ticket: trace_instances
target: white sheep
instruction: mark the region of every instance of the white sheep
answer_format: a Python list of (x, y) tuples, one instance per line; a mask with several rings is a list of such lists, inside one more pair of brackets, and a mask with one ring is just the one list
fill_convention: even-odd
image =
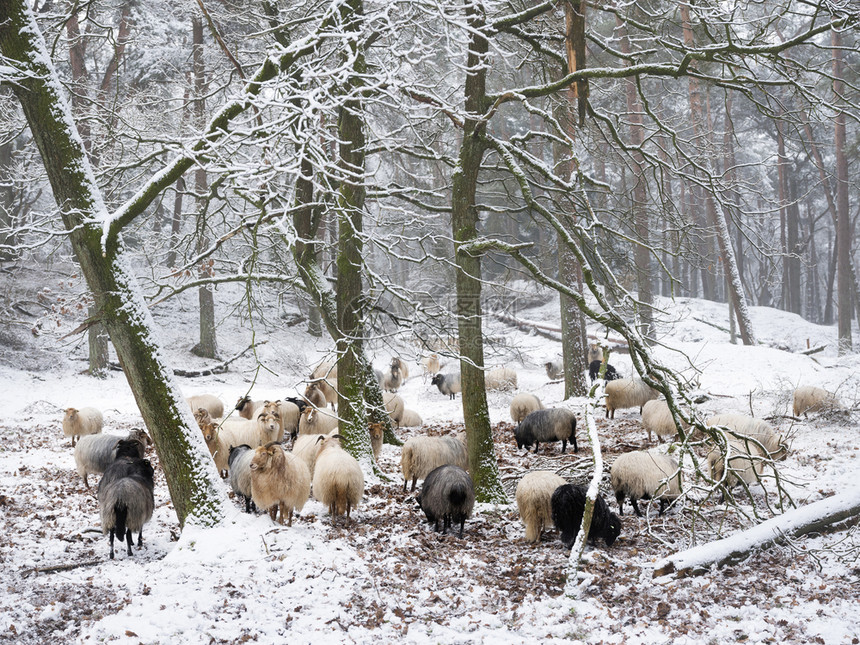
[(615, 409), (640, 408), (640, 414), (645, 403), (658, 397), (658, 392), (646, 384), (641, 378), (625, 378), (608, 382), (605, 388), (606, 397), (605, 402), (607, 418), (614, 418)]
[(400, 427), (418, 427), (423, 425), (423, 420), (417, 411), (409, 409), (404, 409), (400, 422)]
[(284, 515), (288, 514), (287, 526), (291, 526), (294, 511), (301, 511), (310, 494), (311, 477), (306, 465), (302, 460), (290, 453), (286, 453), (278, 443), (272, 443), (257, 448), (251, 462), (251, 482), (252, 500), (259, 509), (264, 510), (268, 509), (273, 522), (280, 511), (279, 523), (284, 525)]
[(587, 357), (586, 364), (590, 364), (595, 360), (603, 362), (603, 348), (599, 344), (595, 343), (591, 343), (588, 347)]
[(822, 388), (811, 386), (802, 386), (795, 390), (793, 396), (793, 413), (795, 417), (801, 414), (808, 416), (808, 412), (832, 412), (844, 409), (841, 403), (834, 394)]
[(564, 376), (564, 372), (563, 363), (560, 361), (547, 361), (544, 365), (546, 371), (547, 377), (551, 380), (556, 380), (561, 378)]
[[(89, 488), (88, 479), (89, 474), (103, 473), (108, 466), (115, 461), (118, 443), (124, 438), (115, 435), (99, 434), (83, 436), (77, 443), (74, 453), (77, 472), (82, 478), (86, 488)], [(143, 458), (147, 446), (152, 443), (150, 437), (142, 430), (136, 429), (131, 431), (124, 440), (137, 442), (139, 446), (138, 457)]]
[(326, 401), (334, 407), (337, 407), (337, 364), (332, 362), (321, 362), (313, 371), (310, 378), (315, 380), (311, 381), (316, 384), (325, 397)]
[(541, 470), (527, 473), (520, 481), (517, 486), (515, 495), (519, 514), (526, 528), (526, 541), (535, 543), (539, 542), (542, 531), (552, 524), (551, 513), (551, 498), (554, 491), (559, 487), (567, 483), (562, 477), (551, 471)]
[(308, 406), (302, 413), (299, 422), (298, 432), (299, 436), (310, 434), (326, 434), (338, 427), (338, 418), (322, 410), (318, 410)]
[(336, 428), (325, 435), (315, 434), (298, 435), (295, 440), (292, 447), (292, 453), (297, 457), (303, 460), (308, 467), (311, 477), (313, 477), (317, 455), (324, 437), (337, 435), (338, 429)]
[[(642, 409), (642, 424), (648, 434), (648, 441), (652, 441), (652, 430), (656, 435), (661, 443), (665, 437), (674, 437), (677, 433), (677, 428), (666, 400), (650, 400), (645, 403)], [(683, 429), (689, 428), (689, 424), (681, 420)]]
[(667, 505), (681, 495), (681, 476), (677, 462), (671, 456), (649, 451), (633, 451), (620, 455), (613, 463), (610, 470), (610, 479), (619, 507), (619, 514), (623, 515), (623, 505), (625, 498), (629, 498), (637, 517), (642, 515), (637, 503), (639, 499), (655, 499), (660, 501), (659, 514), (663, 513)]
[(255, 504), (252, 500), (252, 488), (251, 479), (252, 475), (251, 464), (256, 451), (248, 445), (242, 445), (240, 446), (234, 446), (229, 449), (228, 463), (230, 484), (235, 494), (241, 496), (245, 502), (245, 509), (246, 513), (250, 513)]
[(383, 402), (387, 412), (391, 420), (395, 425), (400, 426), (405, 408), (404, 400), (396, 394), (389, 392), (383, 392)]
[(441, 436), (437, 437), (421, 436), (412, 437), (406, 441), (402, 447), (401, 458), (401, 468), (404, 479), (404, 492), (408, 483), (411, 479), (411, 491), (415, 490), (418, 479), (424, 479), (433, 469), (446, 464), (456, 465), (464, 469), (468, 469), (468, 460), (465, 441), (466, 433), (460, 433), (456, 436)]
[(341, 515), (345, 513), (347, 525), (349, 523), (351, 510), (359, 504), (363, 496), (364, 488), (364, 476), (358, 461), (341, 448), (338, 434), (323, 439), (317, 456), (313, 479), (313, 494), (316, 499), (327, 506), (333, 522)]
[(488, 371), (485, 375), (485, 387), (489, 390), (515, 390), (517, 387), (517, 373), (513, 368), (507, 367), (497, 367)]
[(72, 437), (72, 446), (74, 447), (79, 437), (101, 433), (103, 425), (103, 417), (101, 411), (93, 407), (86, 407), (78, 409), (70, 407), (66, 409), (62, 424), (64, 436), (68, 436)]
[(705, 423), (709, 426), (724, 426), (740, 435), (753, 438), (762, 443), (772, 459), (783, 460), (787, 455), (787, 447), (783, 435), (777, 434), (773, 427), (765, 421), (744, 414), (734, 413), (726, 413), (710, 416)]
[(243, 445), (247, 445), (253, 448), (275, 441), (281, 426), (276, 416), (270, 413), (262, 413), (254, 420), (228, 418), (224, 420), (214, 420), (210, 423), (201, 425), (201, 431), (218, 470), (224, 478), (229, 470), (229, 452), (231, 447)]
[(381, 452), (384, 434), (384, 426), (379, 423), (369, 423), (369, 429), (372, 451), (374, 456), (374, 460), (378, 463)]
[(528, 393), (519, 393), (513, 399), (510, 405), (510, 414), (514, 423), (519, 423), (529, 414), (534, 411), (545, 409), (542, 403), (536, 395)]
[(194, 395), (186, 398), (186, 400), (191, 407), (192, 411), (196, 411), (200, 408), (206, 409), (213, 418), (220, 418), (224, 416), (224, 404), (218, 397), (208, 394), (202, 394), (200, 395)]
[(425, 382), (428, 375), (433, 376), (440, 371), (441, 367), (439, 357), (437, 353), (433, 353), (428, 356), (423, 357), (419, 360), (422, 367), (423, 374), (423, 378)]
[[(743, 481), (748, 485), (755, 483), (761, 476), (768, 458), (762, 448), (752, 441), (730, 436), (727, 439), (727, 454), (723, 454), (719, 447), (714, 446), (706, 457), (712, 479), (719, 482), (725, 474), (725, 485), (727, 489), (733, 488)], [(730, 471), (725, 472), (726, 463)]]

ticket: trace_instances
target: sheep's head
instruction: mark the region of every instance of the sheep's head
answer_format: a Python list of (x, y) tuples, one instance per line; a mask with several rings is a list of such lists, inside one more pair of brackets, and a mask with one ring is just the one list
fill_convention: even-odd
[(210, 421), (210, 422), (201, 424), (200, 426), (204, 439), (208, 445), (214, 442), (216, 438), (216, 434), (217, 426), (215, 423)]
[(434, 375), (431, 381), (431, 385), (439, 386), (443, 381), (444, 379), (442, 374), (438, 374)]
[(195, 419), (200, 427), (207, 423), (212, 423), (212, 419), (210, 414), (208, 410), (204, 408), (200, 407), (194, 413)]
[(307, 385), (304, 395), (306, 398), (312, 396), (314, 392), (318, 390), (318, 385), (316, 382), (312, 382)]
[(276, 412), (266, 412), (264, 411), (258, 415), (257, 420), (260, 427), (271, 432), (280, 430), (280, 415)]
[(71, 408), (69, 408), (65, 410), (65, 414), (66, 418), (71, 419), (77, 418), (76, 417), (78, 413), (78, 409), (69, 407)]
[(384, 426), (379, 423), (372, 423), (368, 425), (371, 438), (376, 440), (382, 439), (384, 432)]
[(610, 512), (608, 521), (607, 532), (604, 537), (605, 542), (607, 546), (611, 546), (620, 534), (621, 530), (621, 519), (615, 514)]
[(239, 398), (235, 406), (236, 410), (241, 412), (245, 407), (247, 405), (251, 403), (251, 397), (246, 395)]
[(134, 428), (130, 433), (128, 438), (135, 441), (139, 442), (143, 446), (145, 451), (148, 446), (152, 445), (152, 440), (149, 436), (144, 430), (139, 428)]
[(256, 448), (254, 456), (252, 459), (250, 467), (252, 471), (263, 471), (277, 466), (278, 462), (285, 460), (284, 451), (278, 442), (271, 442), (263, 446)]

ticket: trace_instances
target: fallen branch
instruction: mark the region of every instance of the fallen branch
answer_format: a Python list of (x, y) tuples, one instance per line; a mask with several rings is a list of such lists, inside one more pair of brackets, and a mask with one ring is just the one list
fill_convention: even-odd
[[(264, 341), (253, 343), (244, 349), (228, 359), (212, 366), (198, 370), (186, 370), (174, 368), (172, 373), (177, 376), (192, 378), (196, 377), (209, 376), (226, 372), (229, 365), (255, 347), (265, 344), (268, 341)], [(122, 367), (119, 363), (111, 362), (110, 368), (117, 371), (122, 371)]]
[[(501, 322), (525, 331), (532, 331), (541, 336), (560, 342), (561, 328), (559, 327), (537, 323), (532, 321), (519, 319), (511, 315), (499, 312), (488, 312)], [(623, 339), (611, 338), (604, 338), (590, 333), (587, 338), (599, 342), (607, 341), (610, 345), (610, 349), (615, 352), (622, 351), (627, 351), (627, 341)]]
[(731, 333), (730, 329), (724, 327), (716, 324), (712, 322), (698, 317), (694, 317), (695, 321), (708, 325), (728, 334), (732, 334)]
[(712, 565), (723, 566), (730, 565), (746, 559), (755, 549), (764, 548), (784, 540), (785, 536), (795, 538), (809, 533), (822, 531), (852, 518), (860, 519), (860, 485), (848, 491), (788, 512), (764, 522), (752, 528), (727, 538), (699, 546), (670, 556), (656, 563), (653, 577), (675, 574), (678, 578), (705, 573)]
[(39, 567), (26, 570), (21, 573), (25, 576), (33, 573), (50, 573), (60, 571), (65, 571), (83, 567), (96, 565), (102, 563), (102, 559), (78, 563), (72, 563), (60, 565), (55, 565), (47, 567)]
[(826, 343), (825, 345), (821, 345), (813, 348), (804, 350), (799, 353), (806, 355), (810, 355), (821, 352), (827, 347)]

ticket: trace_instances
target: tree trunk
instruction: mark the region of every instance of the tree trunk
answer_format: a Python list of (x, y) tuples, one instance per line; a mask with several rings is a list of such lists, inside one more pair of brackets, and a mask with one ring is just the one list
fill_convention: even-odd
[[(89, 364), (88, 371), (91, 376), (102, 379), (107, 377), (109, 369), (109, 337), (102, 323), (99, 322), (89, 325), (88, 332)], [(91, 306), (87, 314), (91, 318), (97, 317), (97, 310)]]
[(108, 331), (145, 423), (156, 447), (180, 524), (190, 521), (209, 526), (219, 523), (228, 514), (229, 504), (199, 429), (161, 354), (155, 339), (155, 326), (125, 254), (121, 237), (106, 247), (102, 245), (102, 223), (109, 218), (81, 141), (70, 118), (71, 113), (36, 21), (25, 0), (10, 0), (0, 4), (0, 49), (3, 55), (28, 73), (13, 87), (40, 153), (75, 254), (95, 300), (95, 308)]
[[(846, 136), (846, 115), (841, 109), (836, 116), (834, 130), (834, 142), (836, 165), (837, 242), (836, 246), (837, 264), (837, 290), (839, 354), (852, 352), (851, 307), (851, 293), (852, 289), (851, 270), (851, 230), (848, 193), (848, 168), (845, 154)], [(841, 36), (839, 30), (832, 30), (833, 58), (833, 91), (839, 102), (844, 94), (841, 41)]]
[(478, 213), (476, 207), (476, 188), (482, 158), (487, 148), (482, 138), (483, 123), (473, 118), (484, 113), (486, 97), (486, 73), (488, 42), (482, 32), (484, 25), (484, 12), (482, 4), (466, 1), (465, 12), (470, 30), (465, 88), (465, 105), (467, 114), (459, 156), (459, 162), (452, 179), (452, 225), (457, 268), (456, 275), (456, 312), (458, 321), (463, 410), (466, 427), (470, 472), (475, 485), (476, 497), (480, 502), (502, 502), (507, 500), (500, 480), (491, 428), (485, 389), (481, 299), (481, 258), (466, 251), (461, 248), (478, 237)]
[[(203, 284), (198, 289), (199, 317), (199, 341), (192, 350), (195, 355), (207, 358), (218, 358), (214, 296), (211, 285)], [(202, 131), (205, 125), (205, 98), (206, 87), (203, 54), (203, 28), (201, 18), (195, 14), (192, 18), (193, 53), (194, 101), (194, 117), (196, 129)], [(208, 245), (205, 214), (207, 201), (208, 185), (206, 170), (199, 165), (195, 171), (195, 190), (198, 206), (198, 235), (197, 246), (198, 252), (202, 252)], [(211, 260), (200, 265), (197, 270), (199, 278), (204, 279), (214, 277), (214, 264)]]

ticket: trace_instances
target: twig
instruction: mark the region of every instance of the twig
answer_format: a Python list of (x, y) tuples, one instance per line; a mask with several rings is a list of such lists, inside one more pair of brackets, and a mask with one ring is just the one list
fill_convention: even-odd
[(97, 565), (102, 563), (101, 559), (78, 563), (72, 563), (60, 565), (55, 565), (47, 567), (39, 567), (26, 570), (22, 572), (22, 575), (28, 575), (32, 573), (50, 573), (60, 571), (65, 571), (82, 567)]
[[(229, 365), (253, 348), (268, 343), (267, 339), (259, 342), (253, 343), (227, 360), (209, 367), (198, 370), (185, 370), (177, 368), (173, 368), (173, 374), (177, 376), (187, 377), (191, 378), (195, 377), (208, 376), (221, 373), (226, 372)], [(122, 371), (121, 364), (111, 361), (110, 366), (112, 370)]]

